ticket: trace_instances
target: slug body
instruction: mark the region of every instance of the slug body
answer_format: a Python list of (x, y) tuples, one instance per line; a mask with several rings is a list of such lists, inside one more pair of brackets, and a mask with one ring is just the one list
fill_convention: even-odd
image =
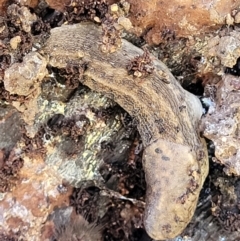
[(51, 29), (51, 35), (41, 53), (48, 57), (49, 64), (56, 67), (66, 67), (67, 63), (78, 64), (87, 63), (87, 69), (81, 82), (96, 91), (100, 92), (113, 99), (128, 112), (131, 116), (137, 120), (139, 132), (142, 138), (144, 146), (144, 167), (147, 184), (147, 195), (144, 222), (146, 230), (153, 239), (162, 239), (173, 238), (182, 232), (190, 221), (194, 213), (201, 188), (208, 173), (208, 162), (206, 148), (198, 133), (198, 123), (202, 114), (202, 108), (199, 100), (194, 96), (183, 89), (175, 79), (166, 66), (160, 61), (152, 58), (154, 69), (152, 73), (143, 79), (136, 78), (128, 73), (126, 67), (134, 57), (142, 55), (143, 51), (125, 40), (122, 40), (122, 46), (113, 53), (109, 54), (102, 53), (100, 49), (101, 41), (101, 29), (93, 24), (85, 23)]

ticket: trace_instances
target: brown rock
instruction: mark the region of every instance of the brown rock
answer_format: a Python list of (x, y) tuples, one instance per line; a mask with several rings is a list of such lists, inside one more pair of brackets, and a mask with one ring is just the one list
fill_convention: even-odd
[(43, 79), (47, 72), (46, 66), (47, 64), (45, 59), (39, 54), (35, 52), (31, 52), (24, 57), (22, 63), (16, 63), (14, 64), (9, 68), (5, 71), (4, 82), (4, 88), (12, 94), (14, 94), (26, 96), (33, 92), (39, 85), (40, 81)]
[[(64, 11), (65, 6), (69, 5), (75, 1), (67, 0), (46, 0), (47, 3), (50, 7), (59, 11)], [(117, 2), (117, 0), (106, 0), (107, 5), (108, 4), (111, 4), (115, 2)], [(84, 3), (93, 2), (95, 1), (84, 0), (80, 2)], [(96, 0), (95, 2), (97, 2)]]
[(59, 11), (63, 11), (66, 5), (69, 5), (71, 2), (71, 0), (56, 0), (58, 1), (54, 0), (46, 0), (47, 3), (50, 7)]
[[(233, 174), (239, 176), (240, 174), (240, 141), (239, 143), (240, 135), (239, 129), (240, 111), (240, 97), (239, 93), (240, 87), (240, 81), (239, 77), (235, 77), (231, 75), (225, 75), (215, 88), (217, 88), (215, 95), (216, 96), (214, 100), (215, 104), (211, 108), (211, 112), (206, 115), (202, 120), (203, 129), (205, 137), (213, 141), (215, 146), (215, 152), (216, 160), (225, 166), (224, 170), (229, 175)], [(211, 87), (214, 89), (214, 86)]]
[(0, 15), (4, 15), (6, 12), (7, 7), (7, 3), (10, 1), (6, 0), (0, 0)]
[(226, 16), (239, 5), (239, 1), (229, 0), (213, 1), (191, 0), (178, 2), (177, 0), (172, 1), (166, 0), (156, 0), (148, 1), (142, 0), (138, 1), (132, 0), (127, 0), (131, 5), (130, 18), (133, 24), (136, 28), (135, 30), (140, 35), (149, 30), (150, 30), (147, 34), (147, 39), (149, 43), (156, 44), (160, 43), (164, 38), (165, 35), (174, 34), (174, 31), (177, 36), (182, 36), (186, 37), (190, 35), (196, 35), (210, 31), (208, 30), (219, 28), (218, 24), (225, 24)]
[(18, 3), (23, 6), (29, 6), (30, 8), (34, 8), (38, 5), (39, 1), (40, 0), (18, 0)]
[(3, 167), (5, 158), (5, 154), (3, 150), (0, 150), (0, 169)]
[[(19, 101), (13, 101), (12, 104), (18, 111), (22, 113), (21, 118), (22, 116), (22, 118), (26, 124), (31, 125), (34, 123), (36, 116), (36, 114), (40, 111), (38, 103), (41, 89), (37, 87), (36, 91), (35, 91), (29, 95), (27, 99), (23, 103)], [(33, 133), (29, 125), (28, 128), (26, 128), (28, 136), (33, 138), (36, 133)]]

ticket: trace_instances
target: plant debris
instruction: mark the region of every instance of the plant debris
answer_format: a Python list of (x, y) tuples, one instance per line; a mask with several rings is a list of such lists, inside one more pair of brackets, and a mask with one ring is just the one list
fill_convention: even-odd
[(150, 54), (146, 48), (144, 48), (144, 52), (143, 55), (135, 57), (127, 67), (127, 69), (129, 73), (129, 75), (134, 75), (134, 76), (139, 78), (143, 78), (148, 75), (152, 73), (154, 69), (151, 58), (150, 59)]
[(71, 24), (76, 23), (87, 20), (91, 20), (97, 22), (101, 22), (102, 19), (105, 18), (105, 14), (106, 14), (108, 10), (108, 6), (105, 0), (72, 0), (70, 4), (65, 6), (64, 12), (65, 18), (64, 16), (65, 21), (66, 21)]

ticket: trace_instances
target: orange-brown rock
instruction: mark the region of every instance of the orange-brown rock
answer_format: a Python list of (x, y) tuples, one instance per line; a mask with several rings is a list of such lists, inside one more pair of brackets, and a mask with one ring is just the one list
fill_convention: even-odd
[(219, 24), (232, 23), (229, 19), (233, 19), (231, 15), (236, 14), (234, 10), (239, 6), (240, 0), (222, 0), (218, 1), (208, 0), (184, 0), (180, 1), (174, 0), (171, 1), (167, 0), (155, 0), (149, 1), (141, 0), (137, 1), (133, 0), (127, 0), (131, 4), (130, 19), (135, 27), (135, 31), (140, 35), (146, 33), (148, 30), (147, 37), (148, 43), (156, 44), (160, 43), (164, 37), (169, 37), (175, 33), (178, 36), (186, 36), (204, 33), (212, 29), (219, 29)]
[[(74, 1), (68, 0), (45, 0), (45, 1), (49, 6), (51, 8), (59, 11), (63, 11), (66, 5), (72, 4), (70, 3)], [(36, 8), (40, 1), (38, 0), (18, 0), (17, 2), (22, 6), (27, 6), (31, 8)], [(6, 11), (7, 7), (10, 3), (10, 1), (8, 0), (0, 0), (0, 15), (4, 14)], [(108, 4), (112, 4), (118, 1), (116, 0), (106, 0), (107, 5)], [(91, 0), (84, 0), (84, 2), (88, 2)]]
[(18, 0), (19, 3), (24, 6), (28, 6), (32, 8), (38, 7), (37, 6), (39, 2), (39, 0)]
[(46, 1), (47, 3), (50, 7), (51, 8), (52, 8), (59, 11), (63, 11), (66, 5), (68, 5), (72, 2), (69, 0), (48, 0)]
[(20, 232), (19, 238), (24, 238), (24, 240), (33, 240), (35, 241), (46, 240), (41, 237), (41, 230), (46, 219), (49, 214), (54, 208), (58, 207), (69, 206), (69, 196), (72, 191), (72, 187), (67, 187), (65, 193), (59, 193), (58, 188), (62, 183), (62, 179), (56, 171), (57, 169), (47, 166), (41, 154), (34, 154), (31, 156), (24, 156), (24, 165), (20, 172), (19, 182), (18, 182), (16, 187), (10, 192), (3, 194), (1, 192), (0, 209), (0, 233), (3, 233), (7, 231)]
[(0, 14), (1, 16), (4, 15), (5, 11), (6, 13), (7, 4), (8, 0), (0, 0)]
[[(68, 0), (46, 0), (47, 3), (50, 7), (59, 11), (63, 11), (65, 7), (66, 6), (72, 4), (74, 4), (74, 1)], [(115, 0), (106, 0), (106, 1), (107, 4), (111, 4), (118, 1)], [(95, 1), (87, 0), (84, 0), (80, 2), (83, 2), (87, 4), (89, 2), (93, 2)], [(76, 0), (75, 2), (77, 2)]]

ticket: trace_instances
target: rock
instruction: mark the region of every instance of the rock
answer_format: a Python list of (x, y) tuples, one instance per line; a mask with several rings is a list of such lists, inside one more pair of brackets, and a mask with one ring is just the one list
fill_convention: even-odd
[(36, 115), (42, 113), (40, 110), (43, 109), (43, 102), (40, 97), (41, 90), (40, 85), (42, 80), (47, 73), (46, 67), (47, 63), (45, 59), (41, 55), (36, 52), (31, 52), (25, 56), (22, 63), (15, 63), (8, 68), (5, 72), (4, 79), (4, 86), (6, 90), (10, 92), (10, 94), (16, 94), (22, 96), (28, 96), (22, 101), (17, 99), (12, 101), (12, 105), (20, 112), (22, 113), (21, 117), (25, 122), (28, 126), (27, 133), (32, 137), (36, 134), (37, 130), (33, 130), (30, 126), (35, 122)]
[(240, 23), (240, 12), (236, 12), (238, 13), (234, 16), (234, 22), (236, 23)]
[(21, 170), (18, 185), (10, 192), (6, 193), (0, 203), (0, 233), (3, 233), (7, 231), (15, 233), (19, 232), (19, 240), (24, 240), (39, 241), (44, 240), (41, 236), (41, 229), (49, 214), (55, 208), (69, 205), (69, 196), (73, 188), (67, 187), (65, 193), (60, 193), (58, 189), (62, 184), (62, 179), (54, 169), (46, 165), (40, 152), (33, 155), (29, 156), (23, 154), (22, 157), (24, 160), (24, 165)]
[(237, 31), (232, 31), (231, 33), (230, 31), (230, 36), (225, 36), (221, 37), (217, 36), (210, 39), (208, 41), (207, 51), (209, 56), (216, 56), (221, 59), (221, 64), (224, 66), (232, 68), (231, 67), (236, 64), (236, 60), (240, 55), (240, 33)]
[(16, 36), (11, 39), (10, 40), (10, 45), (13, 50), (17, 49), (18, 45), (21, 41), (21, 37), (20, 36)]
[[(81, 91), (80, 93), (77, 91), (74, 97), (69, 101), (65, 107), (64, 116), (56, 115), (52, 117), (51, 122), (57, 122), (52, 125), (57, 125), (60, 121), (66, 123), (62, 126), (66, 125), (70, 127), (70, 123), (73, 123), (71, 129), (75, 128), (79, 135), (79, 141), (75, 140), (73, 135), (71, 136), (61, 135), (46, 143), (47, 149), (50, 150), (46, 158), (46, 163), (50, 166), (58, 171), (59, 175), (71, 184), (78, 188), (84, 180), (94, 180), (100, 182), (102, 178), (99, 172), (100, 167), (103, 163), (103, 159), (105, 162), (114, 158), (114, 161), (123, 161), (128, 152), (131, 142), (128, 138), (128, 134), (123, 126), (119, 115), (114, 114), (108, 117), (110, 121), (106, 122), (102, 118), (92, 111), (92, 108), (99, 110), (108, 108), (113, 105), (112, 101), (98, 93), (89, 91)], [(112, 145), (112, 152), (103, 151), (104, 142), (106, 144)]]
[(18, 111), (22, 113), (21, 117), (24, 121), (26, 125), (26, 129), (27, 133), (26, 133), (28, 136), (33, 138), (37, 131), (36, 129), (35, 132), (31, 129), (31, 124), (32, 126), (34, 122), (35, 124), (35, 118), (37, 118), (37, 114), (39, 113), (40, 105), (41, 102), (39, 103), (40, 88), (39, 88), (31, 94), (28, 99), (27, 98), (24, 102), (20, 101), (12, 101), (12, 106), (14, 106)]
[(159, 44), (164, 39), (164, 35), (169, 34), (186, 37), (191, 36), (198, 35), (202, 33), (206, 34), (209, 31), (215, 29), (219, 29), (219, 24), (226, 24), (226, 16), (239, 6), (239, 1), (220, 0), (220, 1), (185, 0), (180, 2), (176, 1), (162, 0), (147, 1), (143, 0), (138, 1), (132, 0), (128, 0), (131, 6), (130, 15), (130, 19), (135, 27), (135, 31), (140, 35), (148, 30), (147, 37), (148, 42), (154, 44)]
[(119, 9), (117, 4), (115, 3), (116, 4), (112, 4), (110, 7), (110, 11), (113, 12), (118, 12)]
[(240, 176), (240, 141), (239, 143), (240, 135), (239, 127), (240, 115), (240, 96), (239, 92), (240, 88), (240, 78), (229, 75), (224, 75), (221, 81), (217, 85), (217, 90), (215, 94), (215, 99), (214, 99), (216, 107), (211, 113), (206, 115), (202, 120), (202, 128), (204, 136), (209, 139), (212, 140), (215, 146), (215, 154), (217, 161), (225, 166), (224, 171), (229, 175), (233, 174)]
[(35, 8), (38, 4), (38, 3), (42, 1), (36, 0), (19, 0), (17, 1), (20, 5), (25, 6), (29, 6), (31, 8)]
[(234, 19), (229, 12), (226, 17), (226, 24), (229, 25), (229, 26), (234, 24)]
[(127, 18), (122, 16), (118, 18), (118, 24), (122, 26), (124, 29), (128, 31), (129, 30), (133, 28), (131, 21)]
[(6, 12), (6, 11), (7, 5), (6, 7), (8, 0), (0, 0), (0, 14), (1, 16), (5, 14)]
[(16, 63), (11, 66), (5, 71), (4, 82), (4, 86), (6, 90), (10, 92), (10, 94), (15, 94), (20, 95), (27, 96), (32, 93), (32, 92), (38, 88), (41, 81), (47, 73), (47, 71), (46, 67), (47, 63), (45, 59), (39, 54), (35, 52), (31, 52), (24, 57), (22, 63)]
[[(55, 9), (62, 12), (64, 11), (65, 6), (70, 6), (73, 2), (73, 4), (76, 3), (70, 0), (48, 0), (46, 1), (47, 3), (50, 7), (51, 8)], [(107, 4), (111, 4), (117, 1), (118, 0), (108, 0), (100, 1), (93, 0), (89, 1), (81, 1), (82, 4), (87, 4), (92, 3), (93, 5), (93, 6), (100, 3), (101, 2), (106, 2)]]
[(0, 149), (5, 149), (6, 152), (10, 152), (11, 150), (20, 139), (22, 134), (21, 133), (21, 126), (23, 123), (20, 117), (20, 113), (18, 113), (16, 109), (9, 106), (5, 107), (0, 106), (0, 134), (1, 132), (0, 139)]
[[(17, 185), (11, 192), (4, 194), (0, 203), (0, 226), (9, 231), (19, 232), (19, 238), (24, 237), (24, 240), (40, 241), (45, 240), (51, 236), (51, 232), (41, 232), (45, 222), (48, 216), (52, 211), (69, 205), (69, 196), (73, 189), (63, 183), (69, 181), (72, 185), (79, 186), (82, 181), (89, 180), (93, 180), (97, 181), (101, 180), (99, 172), (99, 168), (103, 160), (120, 162), (126, 159), (131, 141), (129, 138), (130, 133), (124, 128), (119, 114), (113, 114), (109, 117), (107, 122), (99, 115), (93, 112), (93, 107), (98, 113), (112, 107), (114, 103), (102, 95), (88, 90), (78, 90), (67, 104), (63, 105), (54, 101), (45, 103), (42, 108), (39, 108), (39, 115), (35, 118), (37, 125), (45, 124), (46, 133), (42, 138), (46, 152), (46, 156), (36, 150), (29, 154), (21, 153), (25, 165), (22, 167)], [(74, 139), (74, 133), (68, 135), (67, 130), (82, 132), (81, 140), (77, 144), (77, 139)], [(113, 145), (111, 151), (102, 149), (104, 144), (108, 144), (109, 139)], [(64, 114), (56, 114), (62, 110)], [(87, 131), (83, 130), (88, 125)], [(17, 146), (22, 146), (21, 141)], [(4, 155), (0, 152), (0, 158)], [(59, 126), (62, 121), (62, 128)], [(70, 126), (71, 122), (75, 125)], [(53, 226), (48, 228), (52, 230)], [(52, 116), (51, 120), (48, 116)]]
[(11, 22), (16, 26), (22, 25), (21, 26), (25, 32), (30, 32), (32, 24), (37, 20), (37, 18), (35, 14), (32, 14), (28, 8), (23, 6), (21, 7), (15, 4), (13, 4), (9, 6), (7, 10), (8, 15), (11, 19)]

